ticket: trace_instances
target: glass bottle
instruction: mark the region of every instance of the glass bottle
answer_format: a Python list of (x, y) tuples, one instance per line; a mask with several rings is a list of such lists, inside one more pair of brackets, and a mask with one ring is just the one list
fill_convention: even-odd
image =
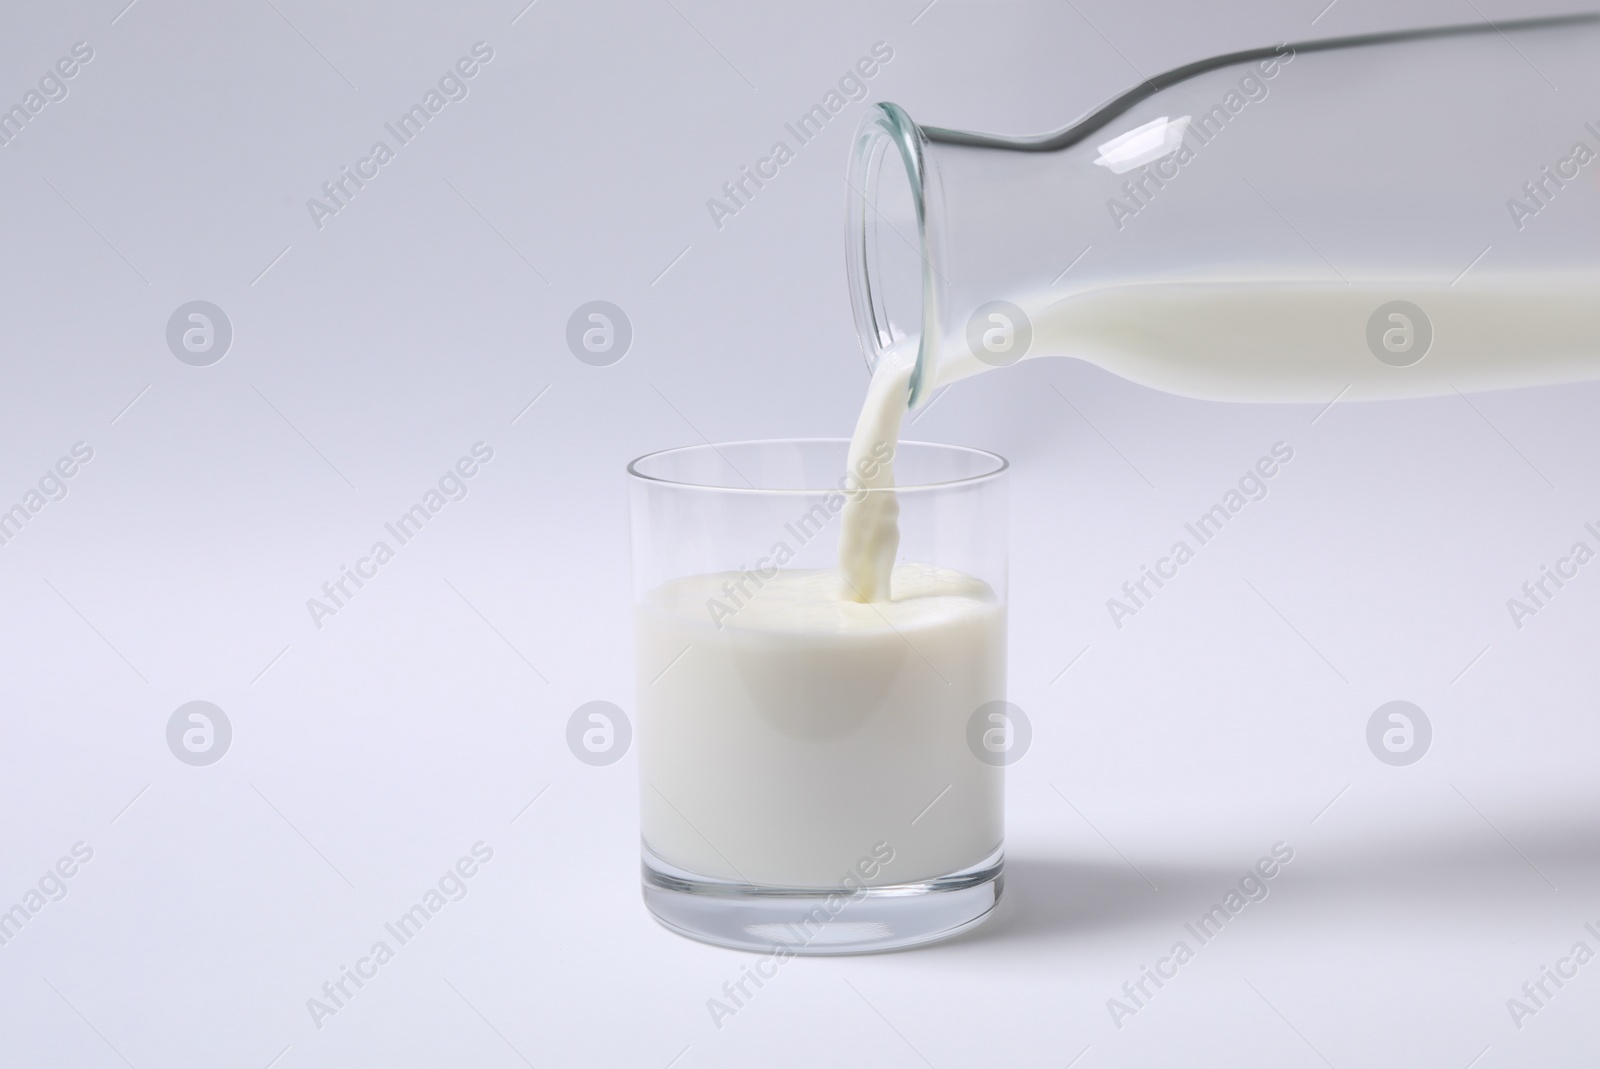
[(848, 174), (847, 256), (853, 307), (870, 368), (890, 350), (916, 349), (911, 406), (958, 378), (1034, 355), (1071, 355), (1165, 391), (1207, 399), (1294, 402), (1419, 396), (1600, 378), (1600, 37), (1600, 15), (1582, 15), (1285, 44), (1207, 59), (1152, 78), (1058, 131), (1037, 137), (987, 135), (920, 126), (895, 103), (877, 104), (857, 129)]

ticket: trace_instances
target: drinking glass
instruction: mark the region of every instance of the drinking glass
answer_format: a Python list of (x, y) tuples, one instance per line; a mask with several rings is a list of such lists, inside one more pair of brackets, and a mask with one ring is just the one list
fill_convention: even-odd
[[(1006, 460), (989, 452), (947, 445), (901, 441), (894, 449), (895, 488), (863, 489), (846, 479), (848, 440), (808, 439), (698, 445), (652, 453), (629, 464), (644, 899), (653, 916), (670, 929), (710, 943), (782, 954), (835, 954), (904, 947), (955, 934), (980, 922), (1001, 895), (1004, 766), (1014, 729), (1005, 704)], [(891, 600), (870, 605), (837, 596), (837, 535), (847, 494), (890, 494), (898, 505), (901, 535)]]

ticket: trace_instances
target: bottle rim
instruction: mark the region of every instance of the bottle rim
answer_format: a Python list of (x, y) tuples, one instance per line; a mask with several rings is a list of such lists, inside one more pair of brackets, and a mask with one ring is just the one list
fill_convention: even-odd
[[(927, 155), (928, 137), (903, 108), (889, 101), (875, 104), (862, 119), (855, 132), (847, 176), (846, 246), (849, 289), (856, 328), (869, 373), (888, 352), (910, 344), (908, 335), (897, 336), (884, 300), (883, 269), (873, 251), (870, 229), (879, 216), (875, 205), (887, 182), (903, 179), (908, 185), (915, 212), (917, 234), (898, 234), (903, 241), (914, 244), (921, 262), (919, 288), (922, 306), (917, 316), (916, 361), (910, 384), (907, 408), (914, 408), (926, 401), (936, 383), (940, 341), (939, 312), (943, 302), (946, 275), (942, 268), (942, 244), (938, 239), (937, 212), (940, 202), (938, 177)], [(902, 163), (903, 171), (892, 170), (890, 153)]]

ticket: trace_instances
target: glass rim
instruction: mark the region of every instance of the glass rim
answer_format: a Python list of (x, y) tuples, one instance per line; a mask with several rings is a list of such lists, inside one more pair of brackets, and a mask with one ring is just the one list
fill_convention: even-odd
[[(840, 484), (845, 473), (841, 472), (840, 480), (827, 485), (807, 488), (716, 485), (648, 474), (640, 470), (641, 463), (669, 455), (710, 451), (721, 457), (721, 449), (741, 446), (822, 444), (843, 446), (847, 450), (852, 439), (840, 437), (790, 437), (766, 439), (748, 439), (717, 443), (708, 442), (667, 448), (640, 455), (626, 465), (627, 474), (640, 482), (697, 491), (753, 495), (786, 495), (809, 496), (846, 492)], [(979, 484), (996, 480), (1009, 471), (1009, 461), (999, 454), (976, 447), (902, 439), (896, 449), (909, 446), (985, 458), (992, 463), (992, 467), (978, 474), (931, 482), (921, 482), (876, 488), (852, 488), (849, 493), (919, 493)], [(738, 469), (723, 456), (722, 461), (737, 473)]]

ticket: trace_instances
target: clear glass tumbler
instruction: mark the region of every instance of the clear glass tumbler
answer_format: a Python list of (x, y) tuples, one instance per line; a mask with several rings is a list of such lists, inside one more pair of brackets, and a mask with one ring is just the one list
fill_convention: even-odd
[[(861, 489), (845, 477), (848, 441), (817, 439), (707, 444), (652, 453), (629, 464), (644, 898), (655, 918), (676, 932), (719, 945), (786, 954), (836, 954), (904, 947), (952, 935), (976, 924), (993, 908), (1001, 891), (1005, 745), (995, 746), (996, 730), (1006, 734), (1006, 461), (990, 452), (906, 441), (894, 447), (895, 489)], [(847, 494), (894, 494), (902, 536), (888, 602), (865, 604), (842, 598), (837, 568), (838, 527)]]

